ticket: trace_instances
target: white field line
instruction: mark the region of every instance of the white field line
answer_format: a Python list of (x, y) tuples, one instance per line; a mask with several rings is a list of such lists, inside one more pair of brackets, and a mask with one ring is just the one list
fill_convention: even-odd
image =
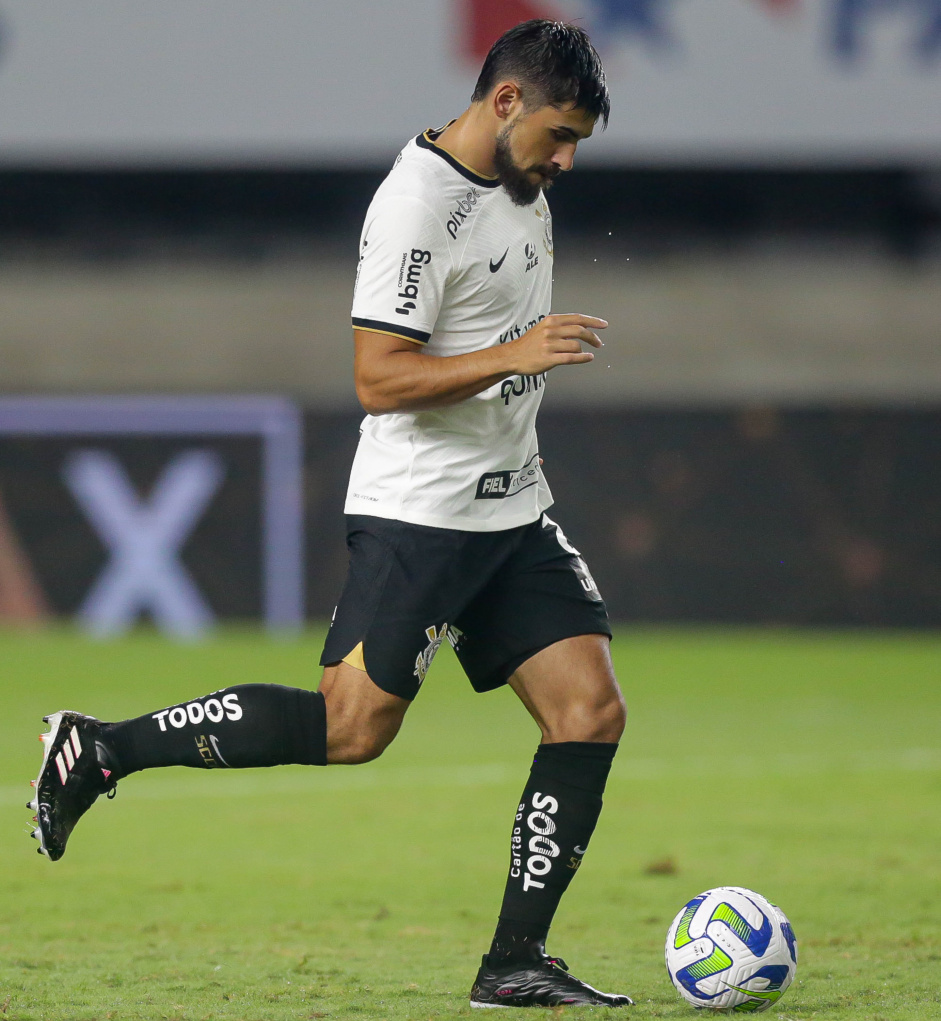
[[(275, 769), (224, 771), (210, 777), (202, 770), (175, 771), (165, 775), (155, 771), (144, 777), (133, 776), (122, 782), (129, 797), (151, 800), (262, 796), (273, 800), (281, 795), (356, 790), (384, 790), (406, 795), (413, 791), (434, 788), (475, 787), (524, 782), (527, 763), (522, 760), (516, 763), (494, 763), (459, 766), (401, 766), (387, 765), (279, 770)], [(718, 763), (724, 771), (751, 777), (813, 775), (818, 774), (917, 773), (941, 771), (941, 748), (908, 748), (840, 756), (825, 752), (744, 756), (723, 754), (720, 749), (714, 755), (640, 758), (624, 754), (616, 760), (611, 779), (627, 782), (674, 778), (686, 780), (714, 769)], [(24, 804), (34, 795), (26, 780), (20, 786), (0, 785), (0, 805)]]

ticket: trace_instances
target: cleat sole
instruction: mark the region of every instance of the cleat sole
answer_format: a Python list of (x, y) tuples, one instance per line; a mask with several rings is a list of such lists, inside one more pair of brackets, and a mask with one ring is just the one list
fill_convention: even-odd
[[(38, 790), (49, 760), (49, 753), (58, 733), (62, 719), (66, 711), (63, 710), (43, 717), (43, 721), (50, 725), (49, 731), (38, 736), (43, 745), (43, 758), (39, 773), (35, 781), (31, 781), (31, 786)], [(41, 826), (37, 826), (30, 835), (41, 843), (38, 852), (50, 858), (50, 856), (44, 842)], [(38, 797), (27, 807), (38, 809)]]
[[(85, 716), (74, 711), (61, 710), (42, 718), (50, 727), (48, 732), (39, 735), (43, 748), (43, 760), (36, 780), (31, 780), (29, 784), (38, 792), (47, 767), (51, 767), (50, 752), (57, 740), (64, 715)], [(54, 761), (59, 780), (63, 787), (68, 779), (68, 771), (81, 753), (82, 748), (77, 732), (73, 729), (69, 739), (55, 757)], [(39, 852), (54, 861), (61, 857), (61, 853), (52, 854), (46, 845), (41, 821), (31, 835), (40, 842)], [(27, 806), (42, 815), (38, 794)]]

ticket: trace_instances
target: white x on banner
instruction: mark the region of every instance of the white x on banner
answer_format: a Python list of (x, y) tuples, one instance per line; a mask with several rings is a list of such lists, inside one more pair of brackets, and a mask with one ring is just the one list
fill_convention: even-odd
[(169, 463), (155, 485), (148, 502), (141, 501), (120, 462), (107, 451), (85, 449), (70, 455), (63, 468), (64, 479), (109, 551), (110, 560), (88, 594), (78, 614), (90, 631), (104, 637), (130, 628), (142, 610), (149, 610), (160, 627), (179, 638), (197, 638), (213, 621), (213, 614), (178, 557), (183, 545), (225, 476), (220, 456), (208, 449), (183, 451)]

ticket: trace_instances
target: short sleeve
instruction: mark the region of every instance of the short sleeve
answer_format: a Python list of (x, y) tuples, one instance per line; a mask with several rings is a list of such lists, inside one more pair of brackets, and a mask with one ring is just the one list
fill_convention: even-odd
[(443, 227), (435, 215), (421, 200), (407, 196), (390, 196), (370, 206), (361, 239), (359, 263), (353, 301), (352, 318), (353, 328), (389, 334), (423, 344), (427, 343), (434, 329), (442, 301), (445, 283), (451, 268), (450, 255)]

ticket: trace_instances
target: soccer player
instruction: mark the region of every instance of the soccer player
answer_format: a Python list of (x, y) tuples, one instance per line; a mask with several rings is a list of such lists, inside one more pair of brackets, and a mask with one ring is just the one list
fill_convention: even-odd
[(484, 64), (468, 110), (442, 129), (425, 131), (406, 145), (373, 199), (363, 228), (353, 306), (356, 391), (366, 412), (346, 499), (350, 567), (320, 662), (325, 668), (318, 692), (264, 684), (239, 685), (124, 722), (104, 723), (72, 711), (52, 714), (34, 802), (40, 851), (58, 860), (77, 820), (99, 796), (134, 771), (168, 765), (220, 768), (365, 762), (377, 757), (393, 739), (442, 642), (450, 643), (475, 690), (484, 692), (509, 683), (543, 734), (512, 825), (510, 868), (496, 932), (471, 990), (471, 1006), (629, 1005), (630, 997), (600, 992), (571, 975), (562, 960), (546, 955), (545, 940), (558, 903), (582, 861), (601, 809), (603, 791), (625, 720), (625, 708), (610, 660), (607, 610), (584, 561), (546, 511), (552, 502), (539, 455), (534, 421), (552, 369), (591, 362), (604, 321), (584, 314), (550, 314), (553, 255), (552, 221), (544, 193), (558, 174), (572, 167), (577, 146), (609, 112), (609, 98), (599, 57), (582, 29), (544, 19), (520, 24), (496, 41)]

